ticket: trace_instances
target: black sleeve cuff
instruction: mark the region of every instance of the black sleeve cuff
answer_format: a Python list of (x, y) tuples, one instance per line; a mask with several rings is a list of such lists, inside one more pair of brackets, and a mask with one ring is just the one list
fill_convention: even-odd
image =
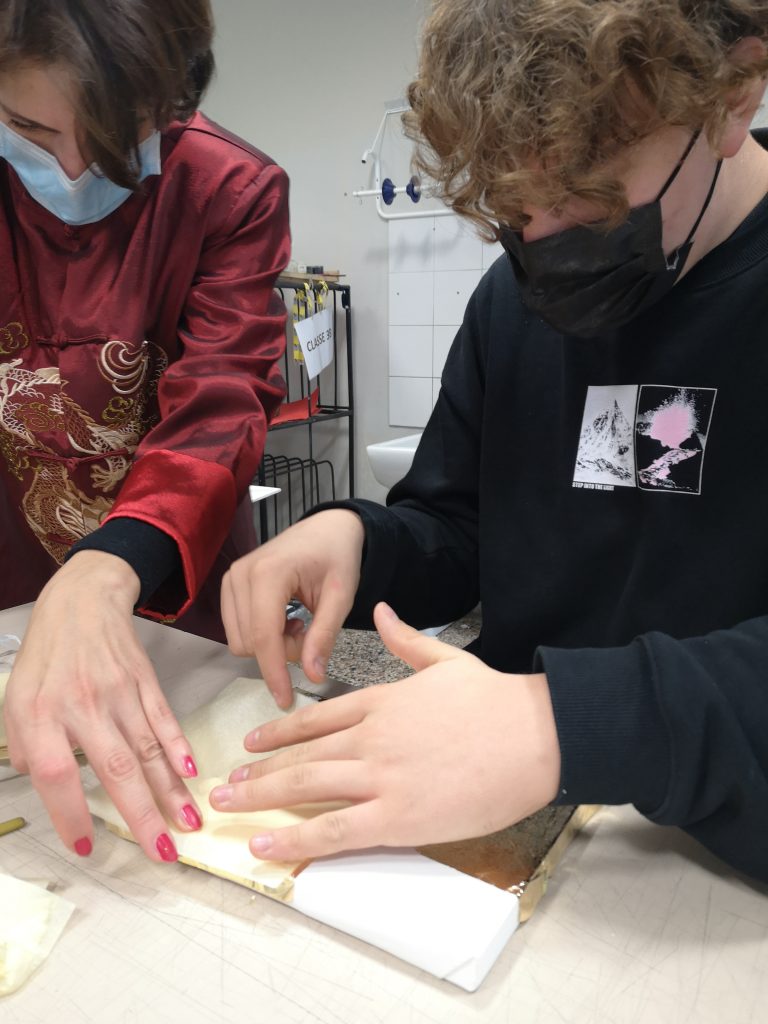
[(181, 570), (181, 556), (176, 542), (161, 530), (140, 520), (127, 517), (118, 517), (109, 521), (73, 545), (68, 554), (66, 560), (79, 551), (88, 550), (98, 550), (120, 557), (133, 568), (140, 580), (141, 590), (136, 607), (142, 607), (171, 575)]
[[(363, 549), (360, 581), (353, 606), (344, 625), (346, 629), (374, 630), (373, 609), (386, 593), (391, 579), (394, 561), (387, 543), (392, 528), (386, 517), (386, 510), (376, 503), (362, 499), (349, 499), (319, 504), (303, 515), (303, 520), (319, 512), (336, 509), (347, 509), (357, 514), (362, 521), (366, 537)], [(377, 543), (371, 547), (368, 543), (369, 533), (378, 528)]]
[(546, 672), (561, 752), (561, 780), (556, 804), (594, 803), (612, 805), (633, 803), (642, 814), (650, 815), (663, 804), (669, 787), (671, 756), (667, 727), (655, 691), (652, 672), (642, 640), (638, 639), (627, 647), (566, 650), (543, 647), (536, 652), (534, 670)]

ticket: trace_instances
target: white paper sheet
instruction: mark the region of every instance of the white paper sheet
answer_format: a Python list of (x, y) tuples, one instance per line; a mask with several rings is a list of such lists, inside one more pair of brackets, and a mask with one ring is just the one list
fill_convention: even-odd
[(473, 992), (480, 984), (518, 924), (519, 901), (512, 894), (426, 858), (412, 849), (379, 849), (316, 860), (295, 880), (292, 905), (307, 915), (376, 946), (432, 974)]

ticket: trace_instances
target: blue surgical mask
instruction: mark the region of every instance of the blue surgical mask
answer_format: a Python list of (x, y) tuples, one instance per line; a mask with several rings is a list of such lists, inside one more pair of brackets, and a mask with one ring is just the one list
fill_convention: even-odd
[[(0, 122), (0, 156), (12, 166), (28, 193), (45, 208), (64, 223), (77, 226), (97, 222), (108, 216), (135, 193), (120, 186), (100, 174), (96, 165), (87, 169), (75, 180), (70, 179), (54, 156)], [(155, 131), (139, 145), (140, 169), (140, 180), (161, 172), (160, 131)]]

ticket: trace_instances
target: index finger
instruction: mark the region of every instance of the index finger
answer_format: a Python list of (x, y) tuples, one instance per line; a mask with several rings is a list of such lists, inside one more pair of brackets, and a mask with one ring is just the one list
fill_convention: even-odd
[(292, 685), (288, 670), (284, 632), (286, 625), (286, 607), (291, 595), (284, 596), (283, 588), (271, 587), (262, 580), (263, 570), (258, 564), (254, 570), (247, 558), (234, 564), (224, 578), (222, 586), (222, 613), (229, 642), (234, 653), (241, 656), (248, 654), (256, 658), (262, 675), (278, 706), (284, 709), (290, 707), (293, 699)]
[(356, 692), (307, 705), (282, 718), (264, 724), (246, 736), (244, 748), (254, 753), (264, 753), (322, 737), (351, 728), (363, 720), (376, 698), (371, 687)]
[(57, 834), (69, 849), (81, 856), (87, 856), (91, 853), (93, 841), (93, 822), (85, 799), (79, 768), (70, 745), (63, 730), (51, 723), (35, 729), (29, 751), (24, 758), (33, 785), (46, 809)]

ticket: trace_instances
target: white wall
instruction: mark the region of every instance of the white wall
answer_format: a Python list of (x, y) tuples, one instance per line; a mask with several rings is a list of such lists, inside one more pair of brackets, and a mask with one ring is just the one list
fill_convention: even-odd
[[(220, 70), (202, 108), (210, 116), (271, 155), (291, 177), (291, 212), (294, 259), (343, 271), (351, 288), (354, 319), (358, 494), (380, 500), (385, 492), (371, 476), (364, 445), (405, 433), (388, 426), (388, 249), (386, 224), (377, 217), (372, 200), (355, 200), (350, 192), (369, 185), (369, 172), (360, 157), (373, 139), (387, 101), (401, 97), (416, 68), (418, 28), (425, 9), (425, 0), (326, 0), (321, 4), (300, 0), (212, 0), (217, 26), (216, 54)], [(323, 429), (329, 443), (343, 428), (329, 424)], [(334, 450), (334, 461), (343, 466), (344, 445)]]

